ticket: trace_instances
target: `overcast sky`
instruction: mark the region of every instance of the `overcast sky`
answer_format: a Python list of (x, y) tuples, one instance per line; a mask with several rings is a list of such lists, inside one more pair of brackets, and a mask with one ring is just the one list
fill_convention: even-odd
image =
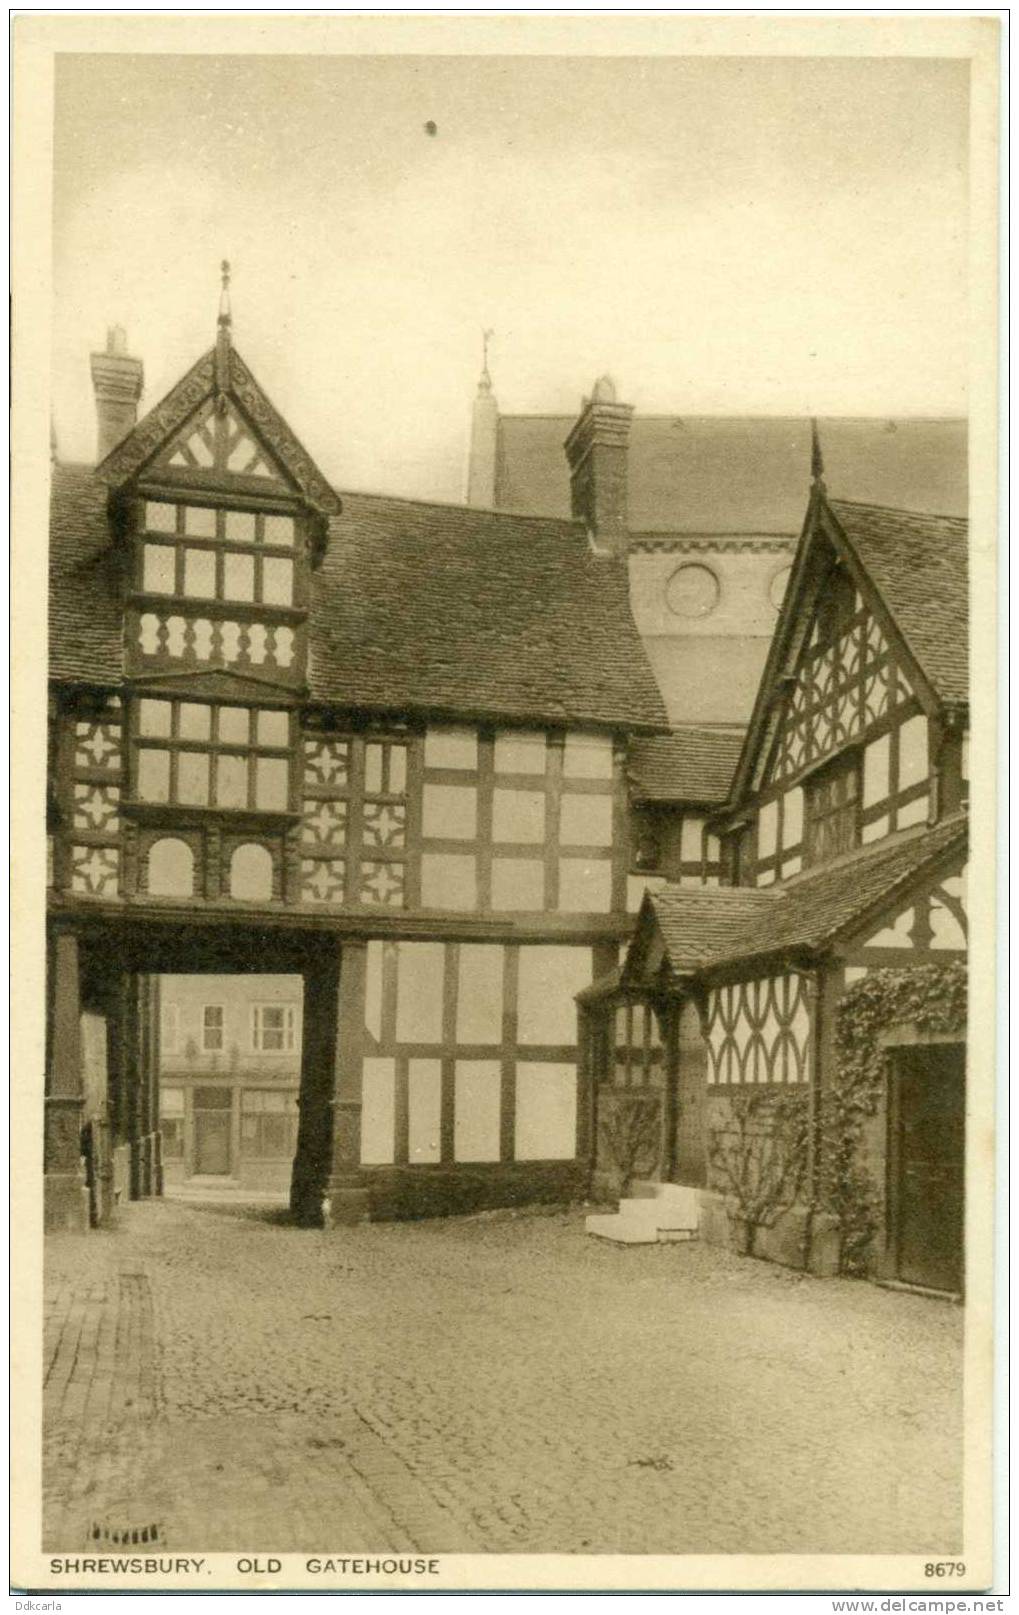
[(959, 414), (966, 410), (966, 62), (904, 59), (64, 56), (56, 58), (54, 416), (62, 456), (90, 460), (96, 443), (87, 356), (117, 321), (145, 366), (147, 408), (213, 343), (221, 256), (233, 261), (234, 340), (262, 384), (326, 473), (340, 486), (459, 500), (483, 326), (495, 328), (491, 368), (505, 412), (572, 413), (597, 373), (612, 372), (622, 397), (647, 413)]

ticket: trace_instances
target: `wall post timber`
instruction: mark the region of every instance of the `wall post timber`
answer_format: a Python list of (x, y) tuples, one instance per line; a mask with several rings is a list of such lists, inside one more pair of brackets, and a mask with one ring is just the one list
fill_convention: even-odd
[(150, 1169), (150, 1194), (159, 1197), (163, 1194), (163, 1184), (160, 1115), (161, 1023), (161, 983), (158, 974), (147, 978), (150, 1012), (149, 1058), (147, 1092), (148, 1106), (147, 1117)]
[(81, 1132), (84, 1094), (83, 1089), (79, 939), (73, 932), (58, 932), (54, 940), (52, 956), (50, 1071), (45, 1102), (44, 1181), (44, 1223), (45, 1229), (84, 1232), (89, 1228), (89, 1195), (81, 1160)]
[(367, 964), (367, 944), (364, 940), (344, 941), (342, 946), (336, 1002), (336, 1028), (333, 1059), (332, 1128), (332, 1162), (327, 1197), (329, 1209), (325, 1219), (327, 1226), (342, 1226), (366, 1220), (369, 1214), (370, 1196), (361, 1171), (361, 1122)]
[(152, 1192), (151, 1092), (154, 1062), (151, 982), (148, 976), (138, 975), (136, 979), (135, 993), (137, 1006), (136, 1035), (136, 1077), (133, 1094), (132, 1115), (132, 1199), (147, 1198)]

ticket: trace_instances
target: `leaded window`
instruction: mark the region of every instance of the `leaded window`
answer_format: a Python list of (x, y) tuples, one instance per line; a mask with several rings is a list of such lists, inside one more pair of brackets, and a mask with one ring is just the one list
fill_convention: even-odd
[(289, 808), (293, 718), (287, 709), (206, 703), (196, 701), (143, 697), (137, 703), (134, 729), (133, 782), (134, 798), (141, 803), (262, 812), (288, 812)]
[(849, 851), (859, 843), (859, 818), (860, 772), (858, 756), (854, 753), (814, 777), (806, 786), (807, 822), (807, 862), (812, 865), (824, 863)]
[(290, 514), (226, 509), (190, 503), (149, 500), (144, 502), (137, 585), (143, 592), (201, 600), (263, 604), (274, 608), (294, 605), (294, 552), (296, 535), (294, 518)]

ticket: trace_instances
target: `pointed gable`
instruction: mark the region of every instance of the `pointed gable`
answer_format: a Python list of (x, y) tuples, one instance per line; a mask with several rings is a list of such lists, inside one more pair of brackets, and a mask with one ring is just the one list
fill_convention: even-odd
[[(914, 544), (929, 529), (936, 539), (935, 562), (943, 550), (961, 551), (961, 560), (931, 567), (936, 608), (929, 635), (939, 646), (952, 636), (942, 619), (941, 595), (959, 595), (958, 568), (965, 568), (966, 522), (889, 511), (878, 525), (843, 518), (844, 512), (871, 509), (828, 501), (821, 486), (814, 489), (734, 783), (735, 797), (799, 775), (865, 735), (870, 726), (911, 702), (932, 714), (960, 683), (930, 676), (938, 661), (929, 649), (923, 663), (916, 652), (925, 635), (916, 629), (917, 609), (900, 621), (901, 598), (922, 594), (928, 580)], [(958, 601), (954, 637), (965, 639), (965, 598)], [(849, 533), (865, 533), (870, 543), (854, 542)], [(908, 540), (900, 561), (894, 554)]]
[(172, 480), (185, 486), (233, 486), (254, 493), (285, 489), (324, 515), (338, 515), (341, 501), (264, 393), (235, 348), (218, 357), (216, 348), (210, 350), (97, 467), (97, 476), (115, 492), (142, 477)]

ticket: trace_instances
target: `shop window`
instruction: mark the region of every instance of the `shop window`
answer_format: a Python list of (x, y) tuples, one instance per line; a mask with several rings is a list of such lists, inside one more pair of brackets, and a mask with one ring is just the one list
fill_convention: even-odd
[(160, 1093), (160, 1130), (162, 1141), (162, 1153), (164, 1160), (183, 1160), (184, 1150), (184, 1089), (169, 1087), (162, 1087)]
[(249, 1158), (268, 1160), (290, 1160), (295, 1153), (298, 1115), (296, 1094), (291, 1091), (279, 1090), (242, 1089), (240, 1097), (240, 1146), (242, 1155)]

